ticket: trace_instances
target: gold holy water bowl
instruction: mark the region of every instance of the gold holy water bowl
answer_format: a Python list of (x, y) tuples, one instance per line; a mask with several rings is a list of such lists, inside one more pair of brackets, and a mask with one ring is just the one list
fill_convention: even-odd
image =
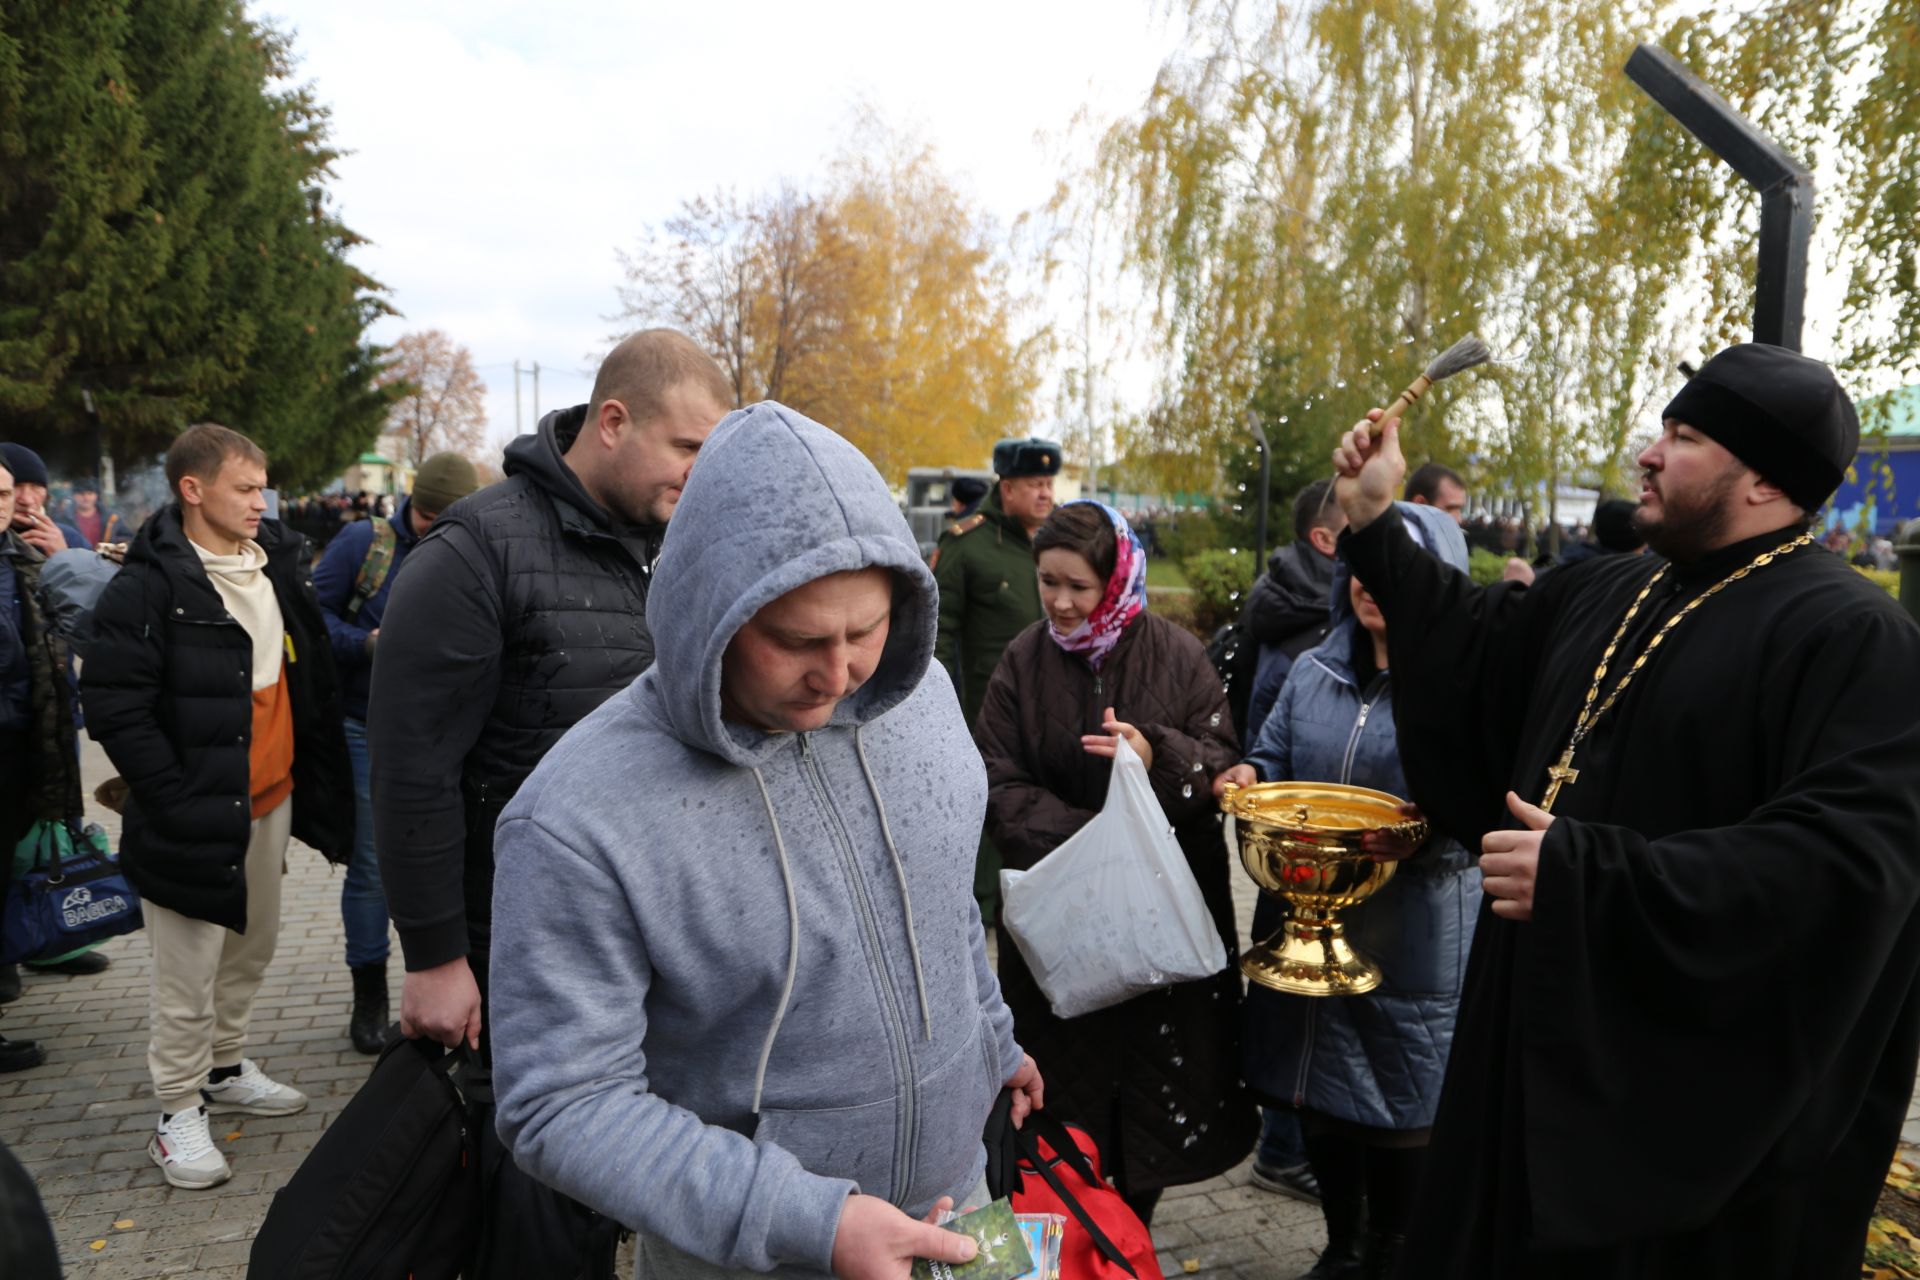
[(1240, 968), (1249, 979), (1278, 991), (1313, 996), (1362, 994), (1381, 982), (1379, 966), (1350, 947), (1336, 912), (1368, 899), (1394, 876), (1396, 862), (1374, 862), (1362, 848), (1362, 838), (1370, 831), (1389, 830), (1417, 843), (1427, 838), (1427, 823), (1400, 814), (1401, 799), (1384, 792), (1337, 783), (1275, 782), (1242, 787), (1227, 785), (1220, 807), (1235, 818), (1242, 862), (1255, 884), (1287, 901), (1291, 913), (1281, 930), (1243, 955)]

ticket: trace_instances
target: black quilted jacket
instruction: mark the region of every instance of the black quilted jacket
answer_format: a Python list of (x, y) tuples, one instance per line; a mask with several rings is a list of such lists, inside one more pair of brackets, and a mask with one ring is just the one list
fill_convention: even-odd
[(562, 459), (585, 419), (585, 405), (545, 415), (537, 432), (513, 442), (505, 456), (507, 478), (451, 505), (395, 572), (375, 654), (367, 718), (376, 837), (388, 901), (410, 969), (431, 967), (466, 954), (487, 931), (492, 885), (491, 820), (561, 735), (652, 665), (654, 646), (643, 611), (662, 528), (620, 526), (587, 493)]
[(1026, 869), (1088, 822), (1104, 803), (1112, 764), (1081, 749), (1081, 735), (1099, 732), (1105, 706), (1142, 731), (1154, 750), (1149, 778), (1227, 945), (1229, 966), (1212, 979), (1178, 985), (1070, 1020), (1056, 1018), (1009, 937), (1000, 935), (999, 974), (1020, 1042), (1042, 1069), (1048, 1109), (1084, 1126), (1099, 1142), (1114, 1181), (1129, 1195), (1204, 1179), (1238, 1165), (1256, 1137), (1257, 1116), (1239, 1081), (1240, 978), (1227, 855), (1210, 780), (1240, 758), (1224, 692), (1200, 642), (1170, 622), (1143, 612), (1126, 630), (1098, 674), (1052, 641), (1044, 621), (1026, 629), (1009, 645), (989, 685), (975, 731), (990, 779), (987, 829), (1008, 868)]

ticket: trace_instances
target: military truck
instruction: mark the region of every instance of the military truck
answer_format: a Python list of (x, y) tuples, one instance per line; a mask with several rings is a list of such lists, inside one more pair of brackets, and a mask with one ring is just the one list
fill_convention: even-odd
[(909, 469), (903, 507), (913, 534), (923, 556), (931, 556), (941, 534), (950, 520), (951, 486), (954, 481), (966, 477), (981, 480), (990, 487), (996, 482), (993, 472), (987, 469), (917, 467)]

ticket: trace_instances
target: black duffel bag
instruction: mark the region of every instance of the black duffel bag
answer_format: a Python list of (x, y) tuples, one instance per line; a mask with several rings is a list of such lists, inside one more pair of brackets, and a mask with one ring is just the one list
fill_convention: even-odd
[(467, 1054), (446, 1051), (432, 1041), (399, 1039), (384, 1050), (367, 1081), (326, 1130), (286, 1185), (277, 1191), (250, 1253), (248, 1280), (454, 1280), (466, 1265), (480, 1226), (480, 1172), (477, 1143), (467, 1103), (450, 1077)]
[(520, 1280), (537, 1275), (542, 1280), (614, 1280), (617, 1249), (624, 1232), (620, 1224), (530, 1177), (516, 1164), (495, 1130), (490, 1075), (483, 1067), (462, 1073), (477, 1143), (483, 1213), (465, 1280)]

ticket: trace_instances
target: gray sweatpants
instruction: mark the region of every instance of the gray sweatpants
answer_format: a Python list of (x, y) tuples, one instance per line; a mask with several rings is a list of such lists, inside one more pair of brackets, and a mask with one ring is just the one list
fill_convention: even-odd
[[(640, 1233), (637, 1237), (635, 1280), (764, 1280), (765, 1273), (744, 1269), (726, 1268), (694, 1257), (665, 1242)], [(972, 1192), (955, 1205), (956, 1212), (986, 1206), (989, 1202), (984, 1174)]]

